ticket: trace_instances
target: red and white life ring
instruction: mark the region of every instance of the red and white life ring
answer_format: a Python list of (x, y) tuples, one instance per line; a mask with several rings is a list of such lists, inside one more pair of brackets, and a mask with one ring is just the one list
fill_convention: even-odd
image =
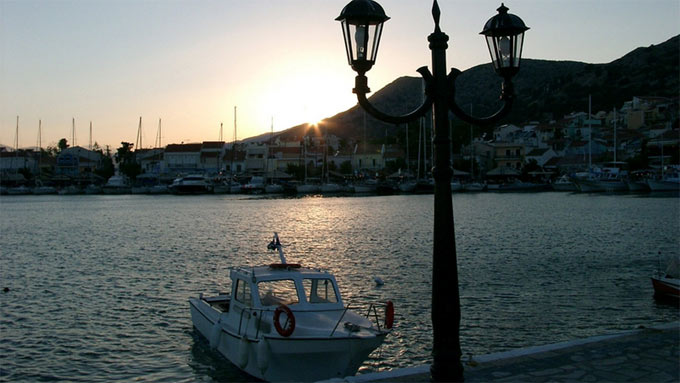
[[(277, 331), (281, 336), (285, 337), (289, 337), (293, 332), (295, 328), (295, 318), (292, 312), (288, 306), (284, 305), (279, 305), (276, 309), (274, 313), (273, 320), (274, 325)], [(286, 314), (287, 318), (286, 324), (289, 325), (284, 328), (280, 322), (280, 316), (282, 312)]]
[(387, 301), (386, 305), (385, 314), (385, 321), (384, 326), (386, 329), (390, 329), (393, 327), (394, 321), (394, 306), (392, 301)]

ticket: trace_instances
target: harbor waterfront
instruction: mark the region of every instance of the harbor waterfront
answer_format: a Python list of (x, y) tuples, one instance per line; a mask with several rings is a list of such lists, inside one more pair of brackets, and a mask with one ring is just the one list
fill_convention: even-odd
[[(105, 381), (141, 379), (151, 381), (241, 381), (250, 379), (216, 353), (192, 327), (187, 298), (229, 290), (229, 267), (275, 262), (277, 255), (265, 249), (275, 230), (285, 244), (288, 261), (327, 269), (335, 275), (345, 302), (359, 308), (362, 303), (392, 300), (395, 305), (395, 330), (359, 370), (360, 374), (421, 365), (431, 362), (430, 296), (433, 195), (417, 195), (315, 198), (271, 198), (245, 195), (159, 196), (140, 195), (0, 196), (0, 287), (8, 289), (0, 294), (0, 380), (62, 380)], [(464, 358), (606, 334), (678, 321), (678, 307), (654, 301), (650, 277), (680, 250), (680, 204), (677, 195), (544, 193), (481, 193), (453, 195), (462, 312), (461, 341)], [(385, 283), (376, 287), (375, 276)]]

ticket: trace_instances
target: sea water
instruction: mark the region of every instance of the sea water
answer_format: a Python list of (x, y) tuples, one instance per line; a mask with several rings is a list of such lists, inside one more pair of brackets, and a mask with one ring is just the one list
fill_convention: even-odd
[[(101, 381), (124, 380), (169, 381), (229, 381), (249, 379), (212, 350), (192, 326), (187, 299), (200, 293), (212, 294), (230, 289), (229, 266), (272, 263), (279, 258), (265, 246), (278, 231), (289, 261), (327, 269), (336, 275), (345, 303), (361, 308), (363, 303), (393, 301), (396, 309), (395, 329), (363, 365), (359, 373), (419, 365), (431, 362), (431, 286), (433, 195), (315, 198), (275, 198), (222, 195), (188, 196), (4, 196), (0, 198), (0, 287), (10, 291), (0, 293), (0, 380), (38, 380)], [(653, 301), (650, 276), (680, 249), (680, 204), (678, 198), (654, 195), (597, 195), (562, 193), (484, 193), (453, 195), (462, 317), (460, 339), (464, 355), (477, 355), (604, 334), (679, 320), (678, 308)], [(374, 277), (382, 278), (384, 285), (377, 287)]]

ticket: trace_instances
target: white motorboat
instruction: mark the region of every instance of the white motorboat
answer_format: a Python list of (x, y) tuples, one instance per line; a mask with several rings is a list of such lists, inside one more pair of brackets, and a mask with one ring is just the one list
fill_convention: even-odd
[(55, 194), (59, 193), (58, 192), (56, 188), (52, 186), (48, 186), (40, 185), (42, 186), (37, 186), (32, 189), (32, 193), (36, 195)]
[(680, 178), (677, 173), (673, 175), (669, 175), (659, 180), (651, 179), (647, 180), (647, 183), (651, 191), (673, 191), (680, 192)]
[(253, 176), (248, 183), (241, 187), (241, 192), (249, 194), (256, 194), (261, 193), (265, 191), (265, 181), (263, 177), (257, 176)]
[(476, 182), (470, 182), (472, 183), (467, 183), (463, 185), (463, 187), (464, 191), (473, 192), (483, 191), (486, 189), (487, 185), (482, 183)]
[(373, 350), (380, 346), (391, 329), (394, 318), (394, 309), (391, 302), (387, 302), (384, 315), (385, 323), (380, 323), (377, 306), (370, 305), (366, 316), (355, 313), (345, 306), (334, 276), (326, 271), (287, 263), (276, 232), (268, 249), (278, 251), (282, 263), (253, 267), (236, 267), (231, 269), (230, 276), (232, 282), (231, 293), (210, 297), (189, 298), (193, 325), (203, 337), (207, 338), (211, 346), (235, 365), (247, 373), (259, 379), (270, 381), (316, 381), (353, 375)]
[(23, 185), (15, 187), (14, 187), (7, 189), (7, 194), (12, 195), (27, 195), (32, 193), (32, 189), (29, 188)]
[(568, 175), (565, 174), (557, 179), (556, 181), (552, 183), (552, 186), (555, 191), (576, 191), (578, 190), (576, 186), (571, 180)]
[(168, 185), (162, 184), (158, 184), (151, 186), (149, 189), (149, 194), (166, 194), (169, 192)]
[(60, 195), (73, 195), (82, 194), (83, 190), (77, 186), (75, 185), (70, 185), (59, 190), (58, 193)]
[(409, 193), (413, 192), (415, 190), (417, 183), (416, 181), (404, 180), (398, 184), (398, 187), (400, 192)]
[(128, 194), (132, 191), (127, 177), (119, 175), (115, 175), (110, 177), (106, 184), (103, 186), (102, 191), (106, 194)]
[(187, 175), (187, 176), (175, 179), (169, 187), (170, 192), (177, 194), (204, 194), (212, 192), (212, 186), (206, 178), (206, 177), (200, 174), (195, 174), (193, 175)]

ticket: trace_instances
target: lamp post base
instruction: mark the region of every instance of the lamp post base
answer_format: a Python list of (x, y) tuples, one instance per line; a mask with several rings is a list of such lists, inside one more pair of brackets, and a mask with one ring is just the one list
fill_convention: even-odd
[(463, 367), (459, 359), (451, 357), (451, 359), (446, 361), (443, 363), (438, 363), (434, 362), (431, 366), (430, 370), (431, 378), (431, 382), (464, 382)]

